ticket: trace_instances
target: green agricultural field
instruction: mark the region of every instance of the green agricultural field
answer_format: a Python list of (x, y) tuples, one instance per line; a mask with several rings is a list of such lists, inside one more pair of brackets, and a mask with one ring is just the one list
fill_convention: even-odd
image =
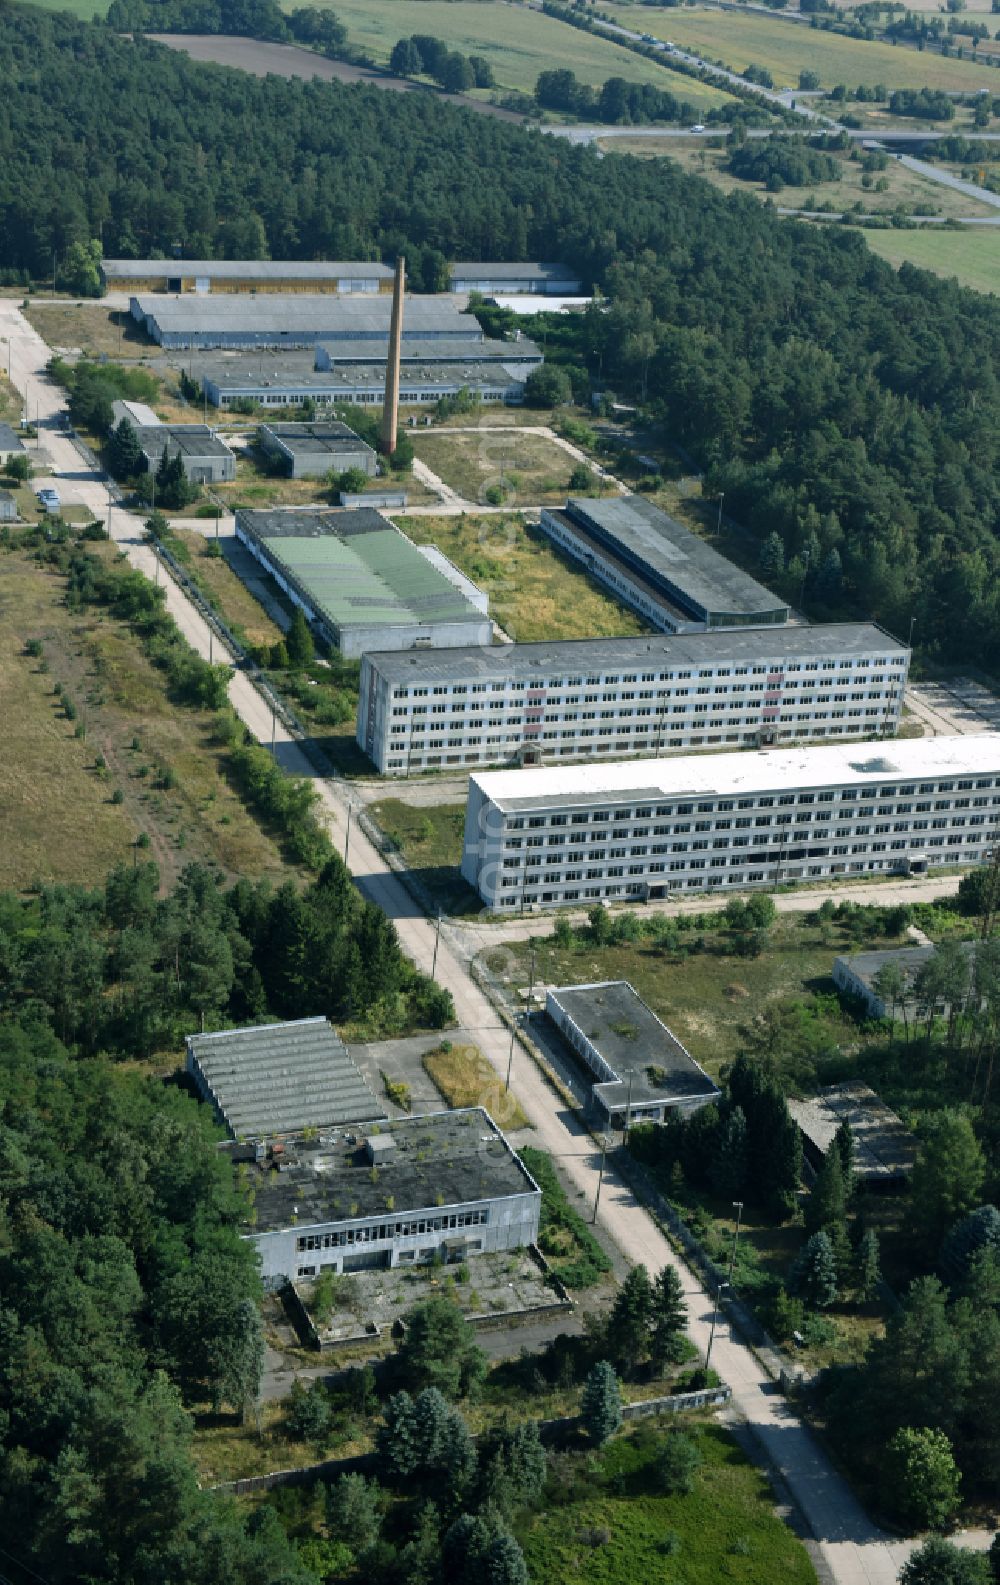
[(518, 1528), (531, 1578), (548, 1585), (629, 1585), (633, 1580), (676, 1585), (714, 1585), (723, 1580), (745, 1585), (806, 1585), (816, 1579), (806, 1548), (776, 1515), (768, 1480), (743, 1455), (728, 1432), (716, 1424), (694, 1424), (685, 1417), (682, 1429), (695, 1432), (703, 1461), (691, 1495), (662, 1496), (657, 1490), (655, 1462), (665, 1429), (654, 1422), (643, 1422), (630, 1434), (619, 1434), (602, 1453), (565, 1456), (549, 1474), (542, 1511)]
[(926, 228), (919, 230), (879, 230), (866, 233), (869, 246), (885, 260), (895, 266), (908, 262), (945, 277), (954, 277), (962, 284), (982, 292), (1000, 294), (1000, 228), (967, 228), (960, 231)]
[[(746, 182), (728, 172), (728, 154), (722, 139), (684, 141), (656, 138), (637, 130), (634, 136), (598, 140), (606, 152), (649, 158), (669, 158), (682, 166), (687, 172), (704, 177), (725, 192), (753, 192), (763, 200), (788, 209), (815, 209), (827, 205), (839, 212), (860, 203), (867, 212), (901, 211), (914, 215), (939, 215), (946, 219), (970, 216), (990, 217), (999, 213), (993, 207), (942, 185), (892, 159), (884, 171), (874, 173), (870, 187), (864, 187), (861, 160), (835, 155), (841, 173), (840, 180), (799, 187), (784, 186), (777, 194), (768, 193), (763, 182)], [(887, 191), (876, 191), (874, 181), (885, 180)]]
[(431, 34), (462, 53), (480, 53), (490, 61), (500, 88), (531, 91), (540, 72), (557, 66), (572, 69), (581, 81), (596, 87), (613, 75), (670, 89), (702, 110), (729, 102), (729, 96), (716, 88), (671, 73), (619, 45), (568, 26), (520, 4), (474, 0), (354, 0), (333, 0), (333, 8), (348, 30), (351, 43), (371, 52), (374, 58), (385, 63), (396, 40), (414, 33)]
[(108, 0), (37, 0), (43, 9), (49, 9), (68, 13), (82, 20), (89, 20), (99, 16), (103, 17), (107, 12)]
[(769, 69), (777, 87), (797, 87), (799, 71), (806, 68), (818, 72), (822, 87), (886, 84), (890, 88), (935, 88), (974, 91), (983, 85), (995, 91), (997, 73), (967, 60), (946, 58), (877, 41), (853, 40), (785, 20), (726, 11), (675, 8), (665, 11), (627, 6), (608, 8), (627, 26), (636, 27), (740, 71), (752, 63)]

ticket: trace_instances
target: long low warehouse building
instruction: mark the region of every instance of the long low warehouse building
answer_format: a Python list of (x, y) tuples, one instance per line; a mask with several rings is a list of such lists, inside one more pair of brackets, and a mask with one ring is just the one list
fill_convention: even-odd
[[(269, 354), (264, 360), (259, 355), (233, 356), (220, 363), (193, 363), (189, 372), (202, 385), (207, 401), (221, 410), (238, 409), (250, 403), (273, 409), (290, 408), (308, 401), (322, 407), (342, 405), (381, 406), (385, 399), (385, 362), (335, 368), (328, 371), (314, 370), (312, 360), (296, 354)], [(531, 367), (473, 360), (460, 364), (401, 364), (399, 400), (403, 406), (424, 406), (467, 389), (486, 405), (519, 405), (524, 400), (524, 384)]]
[(871, 622), (726, 630), (703, 634), (526, 643), (428, 654), (368, 653), (362, 659), (356, 740), (382, 774), (404, 776), (437, 767), (519, 764), (752, 747), (806, 740), (892, 736), (899, 724), (910, 656), (909, 648)]
[(739, 626), (780, 625), (788, 621), (789, 609), (784, 602), (666, 513), (638, 496), (601, 500), (569, 499), (564, 509), (542, 508), (540, 525), (555, 543), (657, 628), (665, 632), (684, 633)]
[[(401, 344), (401, 370), (413, 365), (442, 366), (468, 363), (470, 356), (469, 337), (406, 340)], [(388, 341), (377, 343), (362, 341), (320, 342), (315, 349), (315, 368), (324, 371), (358, 365), (369, 367), (375, 361), (385, 362), (388, 355)], [(475, 357), (478, 362), (494, 364), (524, 365), (527, 370), (542, 365), (543, 353), (536, 343), (523, 335), (511, 341), (487, 338), (476, 343)]]
[(393, 268), (377, 262), (353, 261), (190, 260), (173, 258), (158, 260), (102, 260), (102, 281), (106, 291), (218, 294), (288, 293), (292, 292), (366, 294), (392, 291)]
[(346, 511), (302, 510), (236, 511), (235, 534), (304, 613), (322, 638), (347, 658), (356, 658), (370, 649), (489, 644), (493, 636), (486, 597), (442, 556), (428, 557), (397, 528), (373, 509)]
[[(237, 295), (164, 297), (137, 295), (130, 300), (131, 315), (154, 341), (167, 348), (314, 347), (318, 342), (341, 340), (387, 344), (392, 300), (384, 294), (370, 298), (304, 293), (296, 295), (267, 295), (258, 298)], [(468, 340), (471, 360), (476, 357), (475, 347), (485, 339), (477, 320), (449, 296), (414, 296), (405, 298), (402, 335), (404, 340)]]
[(580, 292), (581, 282), (566, 265), (548, 262), (509, 262), (488, 261), (455, 263), (449, 266), (450, 289), (457, 293), (477, 292), (484, 296), (509, 295), (524, 295), (571, 296)]
[(671, 891), (746, 888), (848, 875), (922, 872), (930, 865), (965, 866), (981, 862), (993, 848), (1000, 805), (1000, 733), (912, 740), (481, 773), (470, 778), (461, 873), (492, 911), (666, 897)]

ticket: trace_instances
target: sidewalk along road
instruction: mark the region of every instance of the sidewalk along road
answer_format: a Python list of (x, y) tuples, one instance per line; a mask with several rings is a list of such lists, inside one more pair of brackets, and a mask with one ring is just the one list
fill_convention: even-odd
[[(716, 1333), (712, 1362), (733, 1390), (733, 1406), (759, 1444), (764, 1462), (779, 1471), (813, 1538), (822, 1571), (839, 1585), (893, 1585), (910, 1545), (892, 1540), (869, 1520), (853, 1493), (789, 1403), (777, 1393), (754, 1355), (733, 1336), (724, 1320)], [(58, 476), (67, 500), (83, 502), (104, 519), (134, 565), (149, 572), (152, 552), (138, 541), (139, 519), (112, 508), (103, 479), (82, 467), (70, 442), (55, 432), (61, 420), (61, 394), (39, 376), (48, 352), (38, 337), (20, 332), (18, 311), (5, 313), (0, 305), (0, 337), (11, 322), (18, 333), (15, 381), (26, 377), (29, 391), (36, 388)], [(702, 1354), (707, 1346), (713, 1304), (625, 1184), (613, 1170), (605, 1173), (599, 1218), (627, 1259), (654, 1272), (671, 1263), (679, 1272), (689, 1310), (689, 1333)], [(558, 1099), (528, 1056), (515, 1051), (515, 1090), (542, 1147), (555, 1158), (584, 1207), (595, 1203), (600, 1153), (576, 1115)], [(419, 912), (402, 883), (356, 824), (350, 831), (348, 862), (359, 889), (394, 919), (403, 948), (420, 970), (431, 971), (436, 928)], [(449, 925), (441, 931), (436, 978), (453, 995), (459, 1024), (471, 1031), (500, 1078), (506, 1073), (511, 1037), (474, 981)], [(244, 676), (236, 672), (229, 691), (235, 710), (260, 742), (271, 742), (271, 712)], [(344, 851), (348, 822), (348, 790), (339, 782), (316, 781), (322, 812), (335, 843)], [(169, 580), (165, 580), (170, 610), (193, 646), (207, 659), (210, 638), (205, 622)], [(290, 773), (315, 778), (303, 751), (278, 727), (275, 737), (275, 756)]]

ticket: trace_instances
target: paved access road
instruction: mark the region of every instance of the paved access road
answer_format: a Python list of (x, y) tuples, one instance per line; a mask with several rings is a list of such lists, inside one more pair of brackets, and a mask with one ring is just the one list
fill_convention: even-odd
[[(895, 1585), (899, 1566), (911, 1548), (882, 1533), (868, 1518), (848, 1486), (786, 1400), (776, 1392), (754, 1355), (733, 1337), (724, 1321), (716, 1334), (713, 1362), (733, 1390), (733, 1403), (767, 1458), (781, 1473), (816, 1540), (819, 1563), (837, 1585)], [(136, 538), (142, 527), (129, 513), (111, 509), (104, 480), (81, 466), (71, 442), (58, 432), (62, 414), (61, 393), (42, 377), (48, 350), (13, 305), (0, 304), (0, 337), (14, 337), (14, 379), (37, 395), (44, 431), (66, 500), (83, 502), (105, 521), (134, 564), (149, 572), (152, 555)], [(707, 1347), (712, 1303), (627, 1187), (611, 1172), (605, 1175), (600, 1219), (627, 1259), (656, 1271), (669, 1263), (679, 1271), (689, 1309), (691, 1337), (703, 1353)], [(541, 1146), (556, 1158), (585, 1203), (594, 1202), (599, 1160), (594, 1144), (575, 1115), (564, 1108), (528, 1057), (518, 1052), (514, 1065), (514, 1087)], [(436, 931), (356, 825), (350, 835), (349, 864), (359, 888), (394, 919), (404, 949), (421, 970), (430, 971)], [(511, 1041), (488, 1001), (469, 976), (467, 958), (449, 925), (442, 932), (436, 977), (454, 996), (458, 1023), (472, 1032), (498, 1074), (505, 1074)], [(261, 742), (271, 741), (270, 712), (242, 674), (234, 674), (230, 694), (235, 709)], [(317, 782), (322, 810), (334, 840), (343, 847), (347, 833), (348, 790), (340, 782)], [(204, 655), (208, 654), (208, 628), (179, 591), (168, 583), (169, 607), (190, 642)], [(276, 757), (292, 774), (314, 777), (309, 761), (278, 727)]]

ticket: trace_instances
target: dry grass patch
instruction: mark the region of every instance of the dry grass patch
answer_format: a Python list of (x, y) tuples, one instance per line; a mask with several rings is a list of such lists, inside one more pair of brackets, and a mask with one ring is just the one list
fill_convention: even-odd
[(570, 475), (577, 463), (569, 453), (546, 437), (511, 428), (495, 434), (488, 429), (465, 432), (418, 432), (412, 436), (416, 456), (466, 501), (489, 505), (492, 493), (500, 492), (495, 503), (512, 507), (565, 502)]
[(568, 558), (556, 550), (540, 529), (528, 527), (520, 516), (499, 514), (491, 516), (429, 517), (407, 519), (402, 526), (417, 543), (434, 543), (490, 596), (490, 613), (505, 631), (518, 641), (636, 635), (647, 630), (639, 617), (618, 602)]
[(147, 337), (126, 309), (110, 309), (99, 300), (68, 303), (31, 299), (24, 311), (25, 316), (46, 343), (55, 350), (77, 350), (89, 357), (99, 358), (102, 354), (113, 361), (159, 360), (164, 357), (164, 350)]
[[(0, 843), (0, 887), (22, 889), (39, 880), (63, 883), (97, 884), (114, 864), (126, 858), (140, 828), (132, 812), (110, 803), (111, 788), (94, 774), (95, 750), (93, 741), (75, 738), (74, 723), (67, 719), (53, 689), (55, 681), (67, 680), (59, 663), (61, 647), (49, 644), (54, 629), (73, 643), (58, 581), (18, 554), (9, 554), (0, 559), (0, 719), (4, 724), (4, 751), (0, 758), (0, 807), (3, 811), (3, 839)], [(40, 660), (24, 654), (25, 639), (37, 636), (45, 641), (47, 672), (42, 672)]]
[(445, 1042), (436, 1050), (426, 1054), (422, 1060), (423, 1067), (449, 1106), (455, 1108), (484, 1107), (497, 1124), (507, 1132), (528, 1127), (528, 1119), (512, 1093), (505, 1090), (502, 1080), (485, 1057), (475, 1045), (455, 1045)]
[(215, 556), (209, 548), (213, 541), (197, 531), (173, 527), (172, 536), (186, 549), (192, 574), (208, 592), (229, 625), (242, 631), (250, 645), (275, 644), (281, 637), (281, 631), (222, 556)]

